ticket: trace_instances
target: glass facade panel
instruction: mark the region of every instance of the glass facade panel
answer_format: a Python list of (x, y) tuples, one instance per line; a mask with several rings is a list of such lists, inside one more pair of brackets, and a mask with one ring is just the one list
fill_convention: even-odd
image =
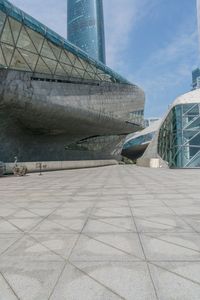
[(44, 61), (51, 71), (52, 74), (54, 74), (57, 66), (57, 62), (54, 60), (53, 60), (43, 57), (43, 59)]
[(4, 56), (6, 60), (6, 65), (9, 66), (10, 64), (11, 59), (14, 51), (14, 47), (10, 46), (11, 45), (2, 44), (2, 48)]
[(48, 42), (48, 43), (52, 50), (54, 55), (58, 61), (60, 59), (61, 49), (53, 45), (52, 43)]
[(0, 35), (3, 28), (6, 17), (6, 16), (1, 10), (0, 13)]
[(175, 106), (170, 112), (161, 127), (159, 132), (158, 143), (158, 152), (162, 159), (168, 162), (169, 167), (186, 168), (200, 167), (200, 104), (193, 103), (195, 104), (184, 104)]
[(0, 47), (0, 66), (3, 67), (1, 66), (5, 67), (6, 65), (6, 64), (2, 51)]
[(31, 70), (34, 70), (35, 67), (38, 59), (38, 55), (31, 53), (30, 52), (25, 50), (19, 49), (19, 51), (22, 56), (29, 66), (30, 66)]
[(65, 51), (63, 50), (60, 57), (60, 62), (64, 62), (63, 63), (71, 65), (71, 62), (68, 57)]
[(51, 71), (50, 70), (42, 59), (43, 58), (39, 58), (35, 71), (39, 73), (42, 73), (51, 74)]
[(59, 76), (59, 75), (62, 76), (66, 76), (67, 74), (64, 70), (60, 64), (58, 64), (56, 69), (55, 74)]
[[(2, 51), (2, 54), (0, 50), (0, 63), (4, 67), (20, 69), (26, 71), (36, 72), (54, 75), (55, 71), (62, 76), (68, 76), (72, 75), (81, 79), (118, 82), (130, 84), (130, 83), (104, 65), (92, 59), (85, 53), (52, 31), (48, 28), (14, 6), (6, 1), (4, 1), (0, 7), (0, 44)], [(85, 5), (85, 2), (95, 3), (95, 9), (99, 10), (101, 5), (101, 0), (80, 0), (76, 3), (81, 2)], [(17, 50), (13, 59), (12, 58), (15, 49)], [(91, 31), (94, 29), (91, 26)], [(100, 20), (94, 20), (98, 22)]]
[(17, 43), (17, 47), (19, 47), (25, 50), (28, 50), (32, 52), (37, 53), (36, 49), (33, 43), (29, 37), (25, 29), (22, 27), (19, 38)]
[(37, 51), (38, 52), (40, 53), (44, 40), (44, 37), (39, 34), (36, 32), (28, 28), (25, 29), (27, 29), (27, 33), (28, 33)]
[(152, 132), (150, 133), (136, 137), (136, 138), (133, 137), (132, 139), (125, 143), (123, 148), (126, 149), (130, 148), (131, 147), (140, 145), (145, 144), (151, 142), (155, 135), (155, 132)]
[(56, 58), (54, 54), (47, 41), (45, 40), (41, 51), (41, 55), (45, 57), (52, 58), (50, 59), (56, 60)]
[(13, 19), (11, 18), (9, 18), (9, 21), (12, 33), (14, 40), (15, 44), (16, 43), (19, 36), (20, 31), (21, 27), (21, 24)]
[(1, 38), (2, 42), (9, 43), (7, 44), (14, 45), (14, 41), (12, 35), (9, 22), (8, 19), (7, 20), (4, 27)]
[(69, 77), (71, 74), (72, 70), (72, 66), (70, 65), (65, 64), (61, 64), (61, 65), (64, 69), (68, 75)]
[(24, 59), (17, 49), (16, 48), (10, 65), (10, 66), (14, 68), (14, 69), (25, 70), (29, 69), (30, 71), (30, 69), (28, 65), (25, 61)]

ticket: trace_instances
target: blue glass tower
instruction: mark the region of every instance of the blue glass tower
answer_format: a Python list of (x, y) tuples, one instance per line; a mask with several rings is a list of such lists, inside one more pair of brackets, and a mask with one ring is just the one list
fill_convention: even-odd
[(68, 0), (68, 35), (68, 40), (83, 50), (91, 57), (105, 64), (105, 43), (104, 26), (103, 5), (102, 0)]

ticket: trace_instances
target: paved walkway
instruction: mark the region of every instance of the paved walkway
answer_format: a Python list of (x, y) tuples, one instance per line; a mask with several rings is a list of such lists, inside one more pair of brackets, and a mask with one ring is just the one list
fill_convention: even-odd
[(200, 170), (156, 170), (127, 166), (115, 166), (101, 168), (46, 173), (42, 176), (34, 174), (21, 178), (12, 177), (0, 178), (0, 300), (105, 300), (129, 299), (134, 300), (200, 300)]

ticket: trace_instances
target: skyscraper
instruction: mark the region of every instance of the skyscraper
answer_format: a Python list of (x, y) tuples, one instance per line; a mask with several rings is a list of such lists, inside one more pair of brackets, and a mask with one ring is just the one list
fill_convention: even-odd
[[(195, 89), (199, 89), (200, 87), (200, 69), (199, 67), (197, 68), (196, 69), (192, 71), (192, 87), (193, 91)], [(198, 0), (196, 1), (197, 7), (197, 16), (198, 32), (199, 49), (198, 61), (198, 64), (200, 64), (200, 0)]]
[(103, 5), (102, 0), (68, 0), (68, 24), (67, 28), (68, 36), (68, 40), (83, 50), (91, 57), (105, 64), (105, 45), (104, 26)]

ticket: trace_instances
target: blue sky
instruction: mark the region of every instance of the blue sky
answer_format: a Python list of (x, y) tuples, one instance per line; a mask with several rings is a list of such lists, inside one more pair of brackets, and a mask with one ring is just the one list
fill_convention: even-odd
[[(179, 95), (191, 89), (191, 71), (199, 65), (199, 55), (196, 10), (196, 0), (104, 0), (105, 27), (106, 35), (107, 64), (122, 75), (142, 87), (146, 94), (145, 116), (162, 116), (171, 102)], [(12, 0), (10, 1), (63, 36), (66, 36), (66, 14), (67, 0)]]

